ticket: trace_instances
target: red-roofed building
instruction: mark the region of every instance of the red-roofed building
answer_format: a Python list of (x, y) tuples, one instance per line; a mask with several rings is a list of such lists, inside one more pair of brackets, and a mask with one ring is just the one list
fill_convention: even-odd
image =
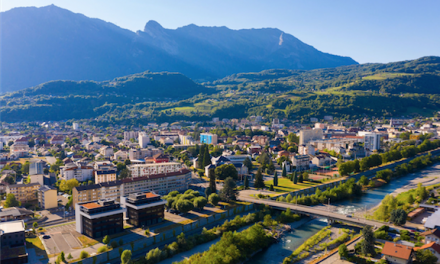
[(440, 260), (440, 245), (435, 243), (436, 242), (431, 242), (431, 243), (423, 245), (422, 247), (415, 247), (414, 250), (416, 251), (420, 250), (424, 250), (426, 249), (430, 251)]
[(154, 163), (164, 163), (169, 162), (169, 156), (166, 155), (161, 153), (159, 153), (153, 156)]
[(385, 242), (385, 244), (382, 250), (382, 253), (385, 257), (389, 264), (390, 263), (403, 264), (412, 263), (413, 254), (414, 252), (412, 247), (400, 244), (398, 244), (390, 242)]

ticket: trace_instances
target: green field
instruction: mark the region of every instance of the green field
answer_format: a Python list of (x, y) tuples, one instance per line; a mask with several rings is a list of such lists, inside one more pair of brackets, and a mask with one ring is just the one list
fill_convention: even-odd
[[(278, 186), (274, 186), (274, 190), (277, 192), (281, 192), (285, 193), (286, 192), (290, 192), (318, 185), (319, 183), (310, 182), (306, 181), (302, 183), (300, 183), (294, 184), (293, 182), (286, 178), (280, 178), (282, 177), (278, 178)], [(267, 188), (269, 188), (272, 183), (273, 185), (273, 180), (269, 180), (264, 182)]]
[(373, 75), (363, 77), (364, 80), (382, 80), (399, 77), (405, 76), (409, 76), (414, 74), (402, 73), (378, 73)]

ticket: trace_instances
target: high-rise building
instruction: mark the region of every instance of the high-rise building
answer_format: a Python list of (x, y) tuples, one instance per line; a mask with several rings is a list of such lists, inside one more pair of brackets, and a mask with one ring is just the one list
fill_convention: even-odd
[(203, 133), (201, 134), (200, 135), (200, 142), (203, 143), (217, 145), (218, 141), (218, 138), (216, 134), (207, 133)]
[(38, 161), (33, 161), (29, 166), (29, 175), (43, 174), (44, 172), (44, 170), (45, 162), (41, 160), (36, 160)]
[(299, 140), (300, 140), (299, 144), (301, 145), (306, 144), (310, 141), (315, 140), (319, 140), (323, 138), (323, 133), (322, 129), (318, 128), (316, 128), (314, 129), (300, 130), (300, 136)]
[(139, 142), (140, 148), (146, 148), (147, 146), (150, 142), (150, 138), (145, 132), (141, 132), (140, 131), (138, 140)]
[(364, 136), (364, 146), (365, 148), (370, 150), (371, 151), (376, 151), (380, 149), (380, 139), (381, 135), (377, 133), (366, 133)]
[(72, 126), (73, 130), (79, 130), (79, 124), (77, 123), (73, 123)]
[(130, 131), (128, 132), (124, 132), (124, 140), (128, 141), (132, 138), (137, 138), (139, 133), (135, 131)]

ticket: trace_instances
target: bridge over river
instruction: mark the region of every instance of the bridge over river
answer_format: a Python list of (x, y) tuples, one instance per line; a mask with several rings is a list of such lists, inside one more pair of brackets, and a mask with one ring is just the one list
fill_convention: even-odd
[(369, 225), (374, 228), (378, 228), (385, 224), (393, 227), (397, 229), (403, 229), (405, 228), (394, 226), (391, 224), (369, 219), (354, 217), (332, 211), (329, 206), (329, 210), (324, 210), (321, 208), (317, 208), (308, 206), (300, 205), (289, 203), (265, 199), (259, 199), (248, 197), (239, 196), (238, 200), (251, 203), (268, 205), (274, 208), (277, 208), (283, 210), (290, 208), (292, 212), (323, 218), (327, 218), (329, 225), (335, 221), (339, 221), (352, 224), (361, 225)]

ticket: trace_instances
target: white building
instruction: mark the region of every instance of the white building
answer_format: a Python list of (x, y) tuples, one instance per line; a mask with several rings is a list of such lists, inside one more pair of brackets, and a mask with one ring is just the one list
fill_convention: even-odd
[(124, 140), (128, 141), (133, 138), (135, 139), (138, 138), (139, 133), (135, 131), (130, 131), (128, 132), (124, 132)]
[(79, 182), (91, 180), (93, 177), (93, 167), (87, 165), (83, 165), (79, 163), (77, 164), (73, 163), (69, 163), (64, 166), (60, 167), (60, 174), (63, 179), (68, 180), (73, 179), (77, 179)]
[(79, 130), (79, 124), (74, 122), (72, 125), (73, 130)]
[(141, 164), (127, 166), (130, 171), (133, 178), (159, 174), (164, 174), (168, 173), (177, 172), (181, 170), (182, 168), (182, 164), (175, 162), (167, 162), (163, 163)]
[(120, 150), (115, 153), (114, 154), (114, 160), (118, 160), (125, 161), (128, 157), (128, 156), (127, 152)]
[(110, 158), (114, 153), (113, 148), (112, 148), (108, 146), (104, 146), (100, 148), (100, 153), (103, 157), (108, 158)]
[(301, 145), (306, 144), (313, 140), (319, 140), (323, 138), (323, 133), (322, 129), (318, 128), (314, 129), (302, 130), (300, 130), (300, 140), (299, 144)]
[(138, 139), (140, 148), (146, 148), (147, 146), (150, 142), (150, 137), (144, 132), (140, 132), (139, 135)]
[(380, 149), (380, 139), (381, 135), (377, 133), (366, 133), (364, 136), (364, 147), (370, 150), (371, 151), (376, 151)]
[(296, 170), (304, 170), (309, 168), (310, 164), (310, 156), (306, 155), (296, 155), (291, 157), (292, 164), (295, 168), (296, 166)]

